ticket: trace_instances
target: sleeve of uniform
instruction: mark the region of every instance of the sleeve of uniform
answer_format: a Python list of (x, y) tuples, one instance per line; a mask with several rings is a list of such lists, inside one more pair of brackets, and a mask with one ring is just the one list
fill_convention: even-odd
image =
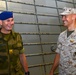
[(60, 54), (62, 44), (61, 44), (60, 40), (60, 36), (58, 37), (57, 46), (56, 53), (59, 53)]
[(24, 53), (24, 49), (25, 50), (23, 47), (20, 51), (20, 54)]
[(20, 55), (21, 54), (25, 52), (24, 51), (22, 39), (21, 35), (18, 33), (17, 38), (17, 47), (19, 50)]

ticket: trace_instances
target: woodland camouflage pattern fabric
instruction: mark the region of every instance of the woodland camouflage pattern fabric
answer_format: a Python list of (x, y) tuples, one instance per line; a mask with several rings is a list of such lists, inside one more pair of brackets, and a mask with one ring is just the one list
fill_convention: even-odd
[(4, 35), (4, 34), (0, 32), (0, 75), (24, 75), (23, 69), (20, 62), (19, 55), (19, 54), (25, 52), (23, 50), (23, 46), (22, 39), (19, 33), (16, 33), (12, 31), (11, 34), (7, 35), (9, 34)]
[(59, 69), (59, 75), (76, 75), (76, 30), (73, 32), (72, 32), (71, 36), (70, 34), (68, 38), (67, 35), (67, 30), (65, 30), (65, 31), (61, 33), (58, 39), (58, 41), (57, 46), (58, 44), (56, 52), (60, 54), (60, 58)]

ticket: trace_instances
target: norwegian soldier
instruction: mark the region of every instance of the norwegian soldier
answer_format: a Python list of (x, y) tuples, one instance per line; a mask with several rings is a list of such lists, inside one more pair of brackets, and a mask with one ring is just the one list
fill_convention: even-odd
[(1, 27), (0, 32), (0, 75), (29, 75), (28, 65), (26, 59), (26, 55), (25, 57), (24, 51), (22, 39), (21, 35), (18, 33), (13, 31), (12, 29), (14, 25), (14, 21), (13, 12), (9, 11), (2, 11), (4, 12), (0, 13), (0, 23)]

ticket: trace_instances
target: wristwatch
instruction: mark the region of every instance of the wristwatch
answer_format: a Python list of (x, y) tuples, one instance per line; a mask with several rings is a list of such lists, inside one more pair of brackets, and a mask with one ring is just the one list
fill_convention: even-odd
[(30, 75), (30, 72), (28, 71), (29, 72), (25, 72), (25, 75)]

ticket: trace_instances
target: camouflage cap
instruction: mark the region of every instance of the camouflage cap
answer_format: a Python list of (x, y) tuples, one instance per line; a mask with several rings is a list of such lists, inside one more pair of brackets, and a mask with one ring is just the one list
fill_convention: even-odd
[(65, 10), (61, 13), (59, 14), (62, 15), (67, 15), (72, 14), (76, 14), (76, 9), (74, 8), (70, 8), (64, 7), (63, 9)]

